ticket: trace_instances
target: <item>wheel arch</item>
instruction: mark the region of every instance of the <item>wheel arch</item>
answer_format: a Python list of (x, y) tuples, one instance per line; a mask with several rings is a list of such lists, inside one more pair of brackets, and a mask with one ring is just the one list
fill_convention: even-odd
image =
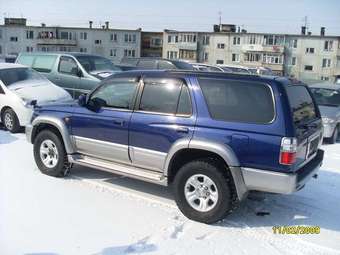
[(56, 133), (61, 139), (65, 147), (66, 153), (71, 154), (75, 152), (74, 148), (69, 131), (66, 125), (63, 120), (56, 117), (48, 116), (39, 116), (32, 122), (32, 126), (33, 126), (30, 139), (33, 144), (37, 135), (43, 130), (51, 130)]

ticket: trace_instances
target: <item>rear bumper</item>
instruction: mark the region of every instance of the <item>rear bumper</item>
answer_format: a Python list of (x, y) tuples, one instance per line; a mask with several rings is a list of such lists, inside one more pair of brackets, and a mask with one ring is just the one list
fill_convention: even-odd
[(324, 155), (324, 151), (319, 149), (317, 155), (310, 162), (294, 173), (289, 174), (257, 169), (246, 168), (242, 168), (242, 173), (245, 185), (248, 191), (252, 190), (284, 194), (289, 194), (294, 192), (302, 188), (318, 171), (322, 163)]

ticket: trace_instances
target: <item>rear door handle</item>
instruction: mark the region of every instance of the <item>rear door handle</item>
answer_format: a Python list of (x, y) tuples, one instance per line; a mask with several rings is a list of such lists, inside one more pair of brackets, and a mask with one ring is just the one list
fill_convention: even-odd
[(178, 133), (189, 133), (189, 129), (185, 127), (177, 127), (176, 130)]

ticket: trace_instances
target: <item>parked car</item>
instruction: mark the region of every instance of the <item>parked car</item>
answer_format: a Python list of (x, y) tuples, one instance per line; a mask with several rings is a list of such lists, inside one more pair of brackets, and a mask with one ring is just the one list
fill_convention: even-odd
[(39, 73), (27, 67), (17, 64), (0, 63), (0, 111), (1, 121), (5, 128), (11, 132), (18, 132), (22, 126), (26, 126), (30, 122), (33, 111), (33, 107), (30, 103), (34, 100), (41, 105), (58, 101), (59, 102), (67, 102), (73, 99), (66, 91), (55, 85)]
[(113, 74), (121, 71), (121, 69), (113, 64), (110, 60), (103, 57), (81, 53), (20, 53), (16, 61), (16, 62), (30, 67), (46, 76), (52, 82), (68, 91), (76, 99), (80, 94), (89, 92), (97, 86), (99, 82)]
[(63, 105), (48, 106), (36, 108), (32, 123), (26, 130), (28, 141), (34, 144), (34, 158), (42, 173), (53, 176), (65, 176), (73, 165), (81, 165), (103, 170), (163, 185), (172, 185), (178, 207), (188, 218), (205, 223), (212, 223), (222, 219), (237, 206), (238, 202), (244, 199), (251, 190), (288, 194), (301, 189), (311, 177), (315, 176), (323, 159), (323, 151), (319, 149), (322, 139), (322, 121), (317, 105), (315, 105), (308, 87), (301, 84), (291, 84), (288, 79), (234, 74), (187, 71), (133, 71), (117, 74), (104, 81), (99, 87), (86, 96), (80, 96), (78, 105), (67, 106)]
[(185, 70), (194, 70), (193, 65), (187, 62), (179, 60), (173, 60), (158, 58), (152, 58), (145, 57), (141, 58), (123, 58), (119, 66), (121, 69), (125, 71), (130, 70), (170, 70), (174, 69)]
[(218, 66), (225, 70), (227, 71), (225, 72), (230, 72), (230, 71), (234, 73), (247, 74), (252, 74), (252, 73), (247, 67), (238, 65), (228, 65), (222, 64), (224, 65), (216, 65)]
[(319, 106), (321, 113), (323, 122), (324, 130), (324, 137), (328, 142), (332, 144), (336, 143), (339, 137), (340, 129), (340, 85), (329, 83), (321, 83), (315, 84), (310, 86), (312, 92), (316, 101)]
[(194, 70), (200, 71), (211, 72), (232, 72), (232, 70), (225, 67), (226, 68), (222, 68), (218, 66), (211, 65), (200, 63), (193, 63)]

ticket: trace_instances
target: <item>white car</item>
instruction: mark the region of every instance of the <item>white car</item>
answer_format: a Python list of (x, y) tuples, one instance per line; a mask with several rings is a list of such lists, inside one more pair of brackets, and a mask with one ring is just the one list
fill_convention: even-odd
[(37, 72), (27, 67), (18, 64), (0, 63), (0, 121), (6, 129), (13, 133), (18, 132), (20, 128), (30, 123), (33, 111), (32, 101), (36, 100), (37, 105), (46, 104), (56, 102), (67, 102), (72, 101), (71, 96), (63, 89), (55, 85), (46, 78)]

